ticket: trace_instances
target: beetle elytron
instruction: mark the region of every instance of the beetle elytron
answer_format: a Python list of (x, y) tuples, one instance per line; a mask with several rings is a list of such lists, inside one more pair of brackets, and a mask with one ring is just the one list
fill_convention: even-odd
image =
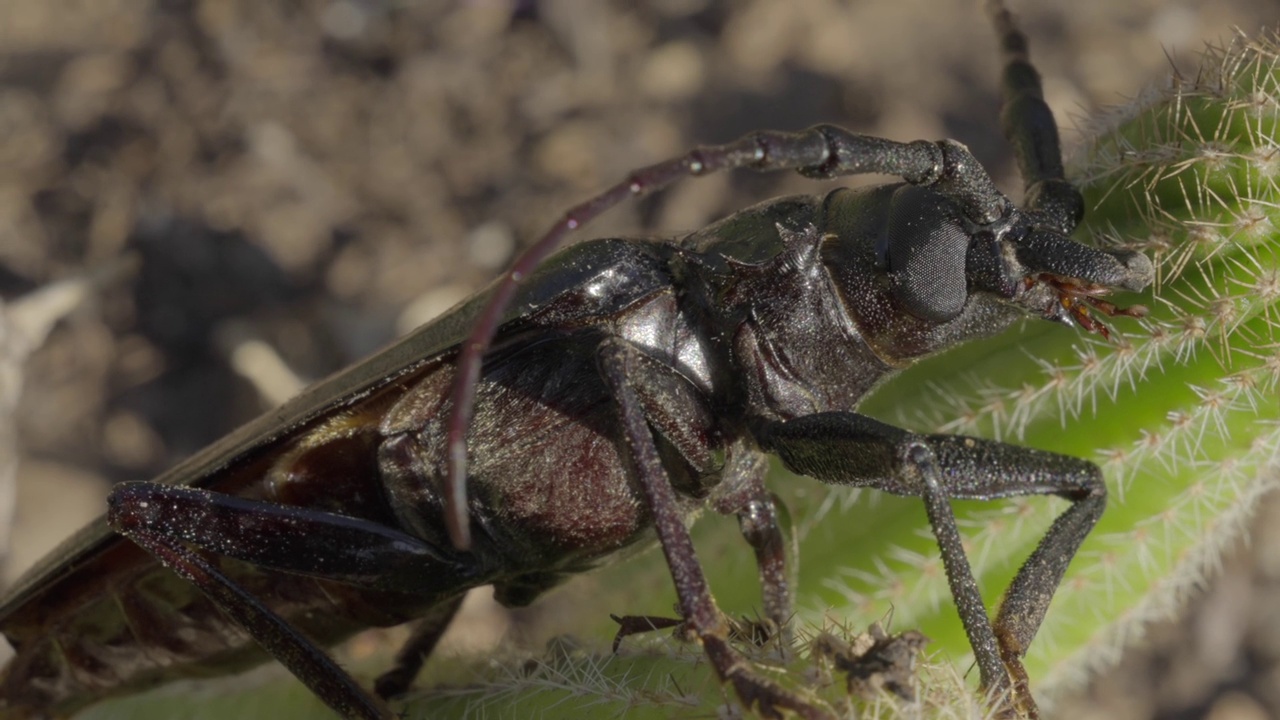
[[(791, 612), (780, 533), (763, 475), (765, 453), (818, 480), (923, 497), (985, 689), (1012, 711), (1035, 714), (1021, 660), (1073, 555), (1104, 509), (1105, 490), (1098, 467), (1086, 461), (975, 438), (911, 434), (854, 412), (867, 391), (917, 358), (1003, 330), (1028, 315), (1105, 330), (1089, 313), (1132, 314), (1098, 298), (1108, 289), (1141, 290), (1152, 280), (1152, 265), (1141, 253), (1096, 250), (1068, 239), (1084, 213), (1082, 197), (1064, 178), (1056, 129), (1021, 34), (999, 2), (989, 3), (1004, 57), (1004, 132), (1013, 145), (1027, 189), (1026, 208), (1014, 207), (965, 148), (954, 141), (897, 143), (822, 125), (800, 133), (759, 132), (645, 169), (570, 212), (490, 290), (177, 466), (155, 482), (120, 484), (111, 495), (108, 512), (20, 581), (0, 606), (0, 628), (18, 652), (0, 679), (0, 718), (61, 716), (103, 696), (261, 660), (263, 647), (338, 712), (349, 718), (394, 718), (384, 699), (405, 691), (470, 588), (493, 583), (499, 602), (522, 606), (562, 580), (656, 535), (671, 568), (684, 627), (745, 705), (763, 716), (829, 717), (831, 711), (756, 674), (735, 652), (695, 557), (684, 519), (697, 506), (737, 516), (759, 559), (766, 617), (780, 628)], [(896, 175), (903, 183), (767, 201), (674, 242), (607, 239), (580, 243), (545, 260), (564, 235), (626, 197), (661, 189), (677, 178), (731, 168), (790, 169), (821, 179), (866, 172)], [(1049, 493), (1072, 501), (1015, 577), (993, 622), (986, 614), (949, 509), (950, 498), (993, 498)], [(370, 694), (319, 649), (362, 628), (414, 620), (419, 628)]]

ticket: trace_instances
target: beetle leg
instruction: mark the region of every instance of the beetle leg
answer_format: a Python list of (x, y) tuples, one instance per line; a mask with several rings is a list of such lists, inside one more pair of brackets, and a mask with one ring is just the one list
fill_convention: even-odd
[(129, 538), (148, 551), (164, 566), (193, 584), (242, 627), (274, 657), (284, 665), (324, 702), (345, 718), (368, 720), (395, 720), (396, 716), (381, 700), (370, 695), (327, 654), (278, 615), (199, 555), (171, 537), (139, 527), (131, 530)]
[(421, 628), (397, 658), (397, 666), (380, 680), (379, 690), (403, 687), (400, 675), (419, 669), (424, 648), (429, 650), (456, 608), (459, 577), (477, 577), (479, 567), (450, 558), (418, 539), (378, 523), (310, 509), (241, 498), (196, 488), (148, 483), (122, 483), (109, 496), (108, 521), (113, 528), (151, 553), (161, 564), (191, 582), (325, 702), (345, 717), (387, 720), (395, 717), (382, 701), (370, 695), (320, 648), (216, 567), (199, 550), (211, 552), (262, 567), (350, 584), (361, 588), (441, 597), (442, 606), (428, 621), (435, 620), (435, 638)]
[(462, 588), (483, 584), (479, 565), (380, 523), (324, 511), (238, 497), (198, 488), (143, 482), (126, 482), (116, 486), (109, 498), (108, 523), (127, 538), (143, 530), (260, 567), (345, 583), (369, 590), (450, 598)]
[(640, 362), (641, 352), (621, 341), (610, 339), (600, 345), (599, 360), (602, 373), (618, 404), (624, 442), (652, 516), (653, 522), (674, 581), (681, 613), (689, 630), (702, 645), (721, 682), (730, 682), (744, 705), (756, 709), (766, 718), (782, 718), (781, 710), (789, 710), (812, 720), (831, 718), (831, 713), (754, 673), (748, 662), (728, 644), (729, 627), (711, 595), (671, 484), (664, 468), (640, 400), (630, 379)]
[(378, 677), (374, 685), (376, 693), (383, 698), (393, 698), (404, 694), (418, 674), (460, 607), (465, 596), (459, 595), (453, 599), (440, 604), (419, 620), (411, 636), (396, 654), (393, 667)]
[(778, 513), (780, 503), (766, 488), (764, 481), (768, 468), (767, 455), (741, 442), (736, 442), (729, 448), (722, 484), (717, 487), (710, 506), (718, 513), (736, 515), (743, 535), (755, 552), (761, 585), (765, 618), (772, 624), (771, 633), (784, 632), (791, 615), (791, 577), (786, 568), (787, 546)]
[[(854, 413), (830, 411), (783, 422), (765, 422), (756, 432), (764, 448), (777, 453), (791, 470), (831, 483), (869, 487), (896, 494), (922, 496), (937, 540), (955, 601), (979, 666), (982, 687), (990, 693), (1008, 694), (1013, 708), (1025, 715), (1036, 716), (1035, 704), (1028, 691), (1020, 659), (1043, 621), (1052, 596), (1077, 550), (1103, 512), (1107, 493), (1098, 466), (1080, 459), (988, 440), (948, 435), (917, 435)], [(964, 552), (949, 498), (986, 500), (1027, 495), (1056, 495), (1074, 503), (1058, 517), (1009, 585), (993, 625), (988, 617)]]
[(683, 625), (684, 621), (680, 619), (661, 616), (620, 616), (611, 614), (610, 618), (620, 626), (611, 645), (611, 651), (617, 654), (622, 642), (626, 637), (676, 627)]
[[(710, 504), (717, 513), (736, 515), (743, 535), (755, 552), (760, 576), (767, 631), (771, 637), (784, 631), (791, 614), (790, 577), (786, 569), (786, 545), (778, 517), (778, 504), (763, 484), (768, 467), (767, 455), (739, 440), (728, 448), (723, 469), (719, 470), (720, 481), (711, 492)], [(668, 366), (642, 353), (635, 353), (630, 362), (628, 377), (648, 421), (671, 446), (680, 453), (680, 459), (698, 475), (718, 469), (702, 435), (712, 423), (709, 412), (690, 383)], [(624, 637), (651, 629), (655, 618), (626, 616), (615, 640), (615, 646)]]

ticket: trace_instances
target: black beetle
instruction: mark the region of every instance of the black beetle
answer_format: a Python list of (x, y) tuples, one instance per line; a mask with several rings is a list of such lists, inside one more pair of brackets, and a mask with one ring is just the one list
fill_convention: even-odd
[[(1087, 309), (1125, 313), (1095, 297), (1105, 289), (1141, 290), (1152, 278), (1151, 264), (1141, 254), (1095, 250), (1067, 238), (1084, 213), (1081, 197), (1064, 178), (1056, 130), (1019, 33), (1001, 6), (992, 8), (1006, 58), (1004, 119), (1027, 185), (1027, 209), (1013, 207), (964, 147), (951, 141), (898, 143), (822, 126), (798, 134), (761, 132), (645, 169), (568, 214), (495, 288), (177, 466), (154, 483), (128, 483), (115, 489), (109, 514), (21, 581), (0, 606), (0, 627), (19, 651), (0, 682), (7, 717), (65, 712), (105, 692), (144, 686), (210, 659), (233, 669), (255, 653), (240, 627), (347, 717), (389, 717), (390, 711), (317, 648), (364, 626), (424, 620), (376, 689), (383, 698), (404, 691), (470, 587), (493, 583), (500, 601), (516, 606), (656, 532), (674, 576), (684, 625), (746, 705), (769, 717), (787, 711), (826, 718), (826, 710), (756, 674), (737, 655), (700, 572), (683, 519), (694, 504), (737, 515), (760, 560), (766, 617), (780, 628), (791, 610), (775, 510), (763, 485), (761, 453), (776, 453), (793, 470), (826, 481), (924, 497), (985, 688), (1024, 713), (1035, 713), (1020, 661), (1073, 554), (1103, 510), (1106, 495), (1097, 467), (1085, 461), (985, 440), (908, 433), (853, 412), (869, 389), (918, 357), (1000, 331), (1029, 314), (1100, 330)], [(623, 198), (652, 191), (684, 176), (737, 167), (828, 177), (870, 172), (897, 175), (907, 183), (776, 200), (745, 210), (678, 241), (591, 240), (541, 261), (563, 235)], [(964, 557), (948, 500), (1052, 493), (1073, 501), (1016, 577), (994, 623), (987, 617)], [(205, 593), (195, 596), (168, 571), (173, 570)]]

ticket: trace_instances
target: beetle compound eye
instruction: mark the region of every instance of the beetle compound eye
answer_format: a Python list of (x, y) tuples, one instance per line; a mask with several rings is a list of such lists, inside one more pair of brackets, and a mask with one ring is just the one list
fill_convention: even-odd
[(939, 323), (951, 320), (961, 312), (967, 299), (966, 258), (970, 241), (969, 234), (951, 216), (948, 205), (940, 195), (915, 186), (905, 186), (895, 193), (883, 242), (894, 298), (905, 311), (921, 319)]

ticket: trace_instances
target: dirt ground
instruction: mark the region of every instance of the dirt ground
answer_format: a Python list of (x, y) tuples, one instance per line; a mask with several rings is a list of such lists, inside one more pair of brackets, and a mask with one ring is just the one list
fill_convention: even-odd
[[(98, 512), (110, 482), (147, 478), (255, 415), (294, 386), (267, 347), (303, 380), (318, 378), (362, 356), (485, 283), (563, 210), (636, 167), (672, 156), (699, 142), (723, 142), (754, 128), (798, 129), (822, 121), (900, 140), (952, 137), (965, 142), (1011, 192), (1019, 186), (997, 124), (996, 53), (976, 0), (898, 2), (654, 0), (632, 3), (585, 0), (292, 0), (0, 0), (0, 296), (9, 304), (55, 281), (132, 263), (62, 322), (0, 392), (20, 449), (18, 476), (18, 507), (7, 578)], [(1073, 712), (1095, 717), (1280, 717), (1280, 638), (1258, 639), (1241, 608), (1280, 607), (1280, 538), (1263, 535), (1227, 571), (1186, 619), (1167, 628)], [(1177, 67), (1190, 72), (1202, 43), (1278, 24), (1280, 9), (1272, 0), (1030, 0), (1014, 3), (1070, 146), (1073, 120), (1132, 95)], [(678, 234), (769, 195), (817, 190), (799, 177), (738, 175), (707, 178), (612, 212), (590, 234)]]

